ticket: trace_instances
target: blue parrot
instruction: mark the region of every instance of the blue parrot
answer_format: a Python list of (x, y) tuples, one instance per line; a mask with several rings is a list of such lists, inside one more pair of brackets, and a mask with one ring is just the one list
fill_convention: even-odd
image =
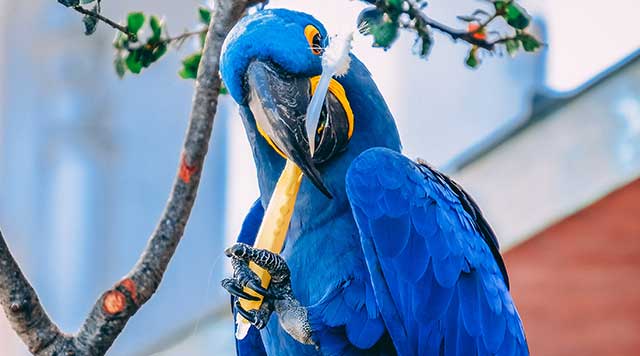
[[(422, 161), (415, 162), (402, 155), (399, 135), (393, 118), (369, 71), (352, 53), (345, 74), (332, 80), (332, 88), (327, 94), (314, 137), (308, 137), (305, 119), (313, 88), (313, 78), (322, 74), (322, 54), (329, 41), (325, 27), (310, 15), (279, 8), (259, 11), (242, 19), (225, 39), (220, 72), (231, 96), (238, 104), (257, 168), (260, 196), (245, 219), (238, 243), (226, 250), (235, 274), (221, 283), (232, 295), (232, 309), (253, 324), (247, 336), (236, 343), (238, 355), (529, 355), (521, 320), (509, 292), (509, 282), (496, 237), (475, 202), (460, 186)], [(304, 173), (283, 251), (279, 254), (251, 247), (286, 161), (291, 159)], [(256, 299), (245, 291), (247, 286), (265, 298), (259, 310), (245, 310), (236, 299)], [(269, 271), (272, 283), (265, 289), (247, 264), (253, 262)]]

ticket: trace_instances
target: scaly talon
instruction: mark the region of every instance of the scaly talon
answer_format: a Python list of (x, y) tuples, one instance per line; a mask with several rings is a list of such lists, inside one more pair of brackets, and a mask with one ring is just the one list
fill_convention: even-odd
[(238, 313), (258, 329), (262, 329), (266, 326), (271, 315), (273, 311), (272, 307), (269, 303), (265, 304), (264, 302), (260, 309), (256, 310), (251, 310), (249, 311), (243, 308), (237, 299), (235, 303), (235, 308)]
[(222, 287), (226, 290), (232, 295), (236, 297), (245, 299), (251, 301), (256, 301), (260, 300), (260, 298), (249, 294), (244, 291), (242, 286), (233, 278), (226, 278), (221, 281)]
[(271, 296), (271, 293), (266, 289), (262, 287), (261, 283), (255, 280), (250, 280), (246, 285), (246, 287), (253, 289), (255, 291), (260, 294), (264, 296), (264, 297)]

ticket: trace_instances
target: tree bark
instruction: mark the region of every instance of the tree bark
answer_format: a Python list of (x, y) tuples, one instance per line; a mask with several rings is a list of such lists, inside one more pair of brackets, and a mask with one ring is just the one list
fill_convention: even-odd
[(77, 334), (64, 334), (49, 317), (43, 308), (36, 293), (10, 253), (4, 238), (0, 231), (0, 302), (12, 327), (33, 354), (47, 356), (104, 355), (124, 328), (127, 322), (156, 291), (181, 238), (195, 200), (216, 112), (221, 81), (218, 73), (221, 48), (224, 40), (231, 29), (243, 15), (248, 7), (261, 2), (254, 0), (216, 0), (196, 81), (191, 114), (177, 173), (166, 207), (139, 260), (126, 276), (99, 297)]

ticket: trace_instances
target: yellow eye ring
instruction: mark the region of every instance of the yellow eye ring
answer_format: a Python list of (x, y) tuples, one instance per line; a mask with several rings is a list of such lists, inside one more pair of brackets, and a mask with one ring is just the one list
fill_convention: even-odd
[(311, 25), (307, 25), (304, 30), (305, 36), (309, 44), (311, 52), (316, 55), (321, 55), (323, 50), (322, 45), (322, 37), (319, 31), (315, 26)]

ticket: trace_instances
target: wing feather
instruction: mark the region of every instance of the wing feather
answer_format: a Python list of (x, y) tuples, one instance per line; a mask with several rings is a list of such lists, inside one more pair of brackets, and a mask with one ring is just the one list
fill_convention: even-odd
[(399, 355), (528, 355), (528, 349), (521, 322), (508, 290), (508, 280), (495, 236), (474, 201), (456, 184), (447, 177), (425, 165), (415, 163), (394, 151), (382, 148), (374, 148), (363, 153), (353, 162), (347, 175), (347, 192), (358, 228), (377, 306)]

